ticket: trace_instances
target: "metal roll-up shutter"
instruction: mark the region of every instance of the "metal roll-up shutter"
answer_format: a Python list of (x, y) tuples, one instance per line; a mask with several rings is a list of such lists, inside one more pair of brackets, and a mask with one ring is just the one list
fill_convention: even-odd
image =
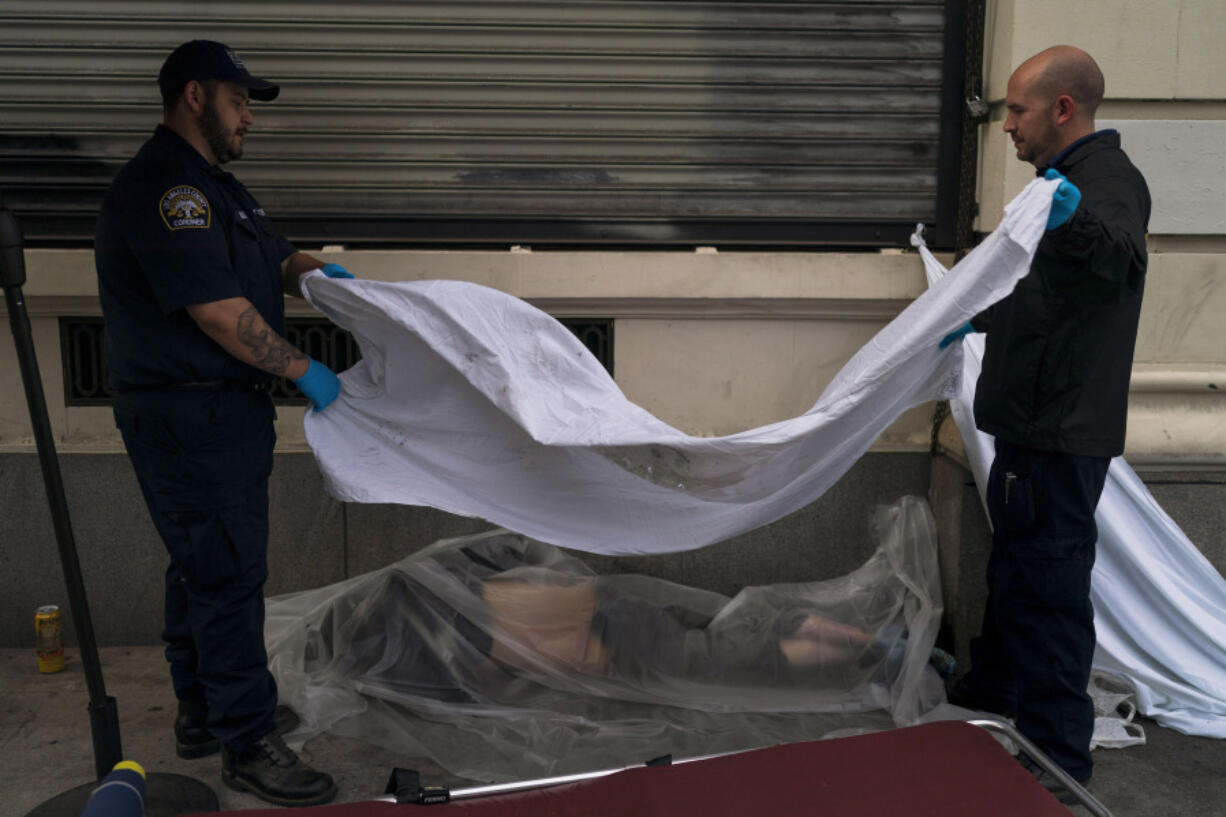
[(32, 242), (87, 242), (104, 187), (161, 118), (155, 76), (169, 49), (191, 37), (218, 39), (234, 47), (253, 73), (280, 82), (283, 92), (273, 103), (257, 103), (244, 158), (232, 167), (289, 236), (301, 242), (603, 244), (898, 245), (918, 220), (936, 225), (937, 244), (953, 232), (951, 191), (955, 188), (960, 83), (960, 0), (859, 0), (855, 2), (664, 2), (660, 0), (345, 2), (63, 0), (53, 3), (0, 1), (0, 191)]

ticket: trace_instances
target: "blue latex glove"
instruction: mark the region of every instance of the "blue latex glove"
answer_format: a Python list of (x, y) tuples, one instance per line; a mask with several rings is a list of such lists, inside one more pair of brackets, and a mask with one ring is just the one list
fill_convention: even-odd
[(322, 411), (339, 395), (340, 385), (338, 377), (328, 366), (313, 359), (309, 359), (308, 369), (304, 375), (292, 381), (299, 389), (314, 405), (314, 412)]
[(939, 342), (939, 348), (943, 349), (966, 335), (976, 331), (969, 321), (961, 327), (947, 335)]
[(1048, 230), (1054, 229), (1066, 223), (1078, 207), (1082, 196), (1081, 191), (1054, 168), (1049, 168), (1044, 175), (1047, 180), (1059, 179), (1060, 183), (1054, 192), (1046, 228)]
[(322, 273), (331, 278), (355, 279), (354, 275), (346, 270), (343, 266), (335, 263), (329, 263), (320, 268)]

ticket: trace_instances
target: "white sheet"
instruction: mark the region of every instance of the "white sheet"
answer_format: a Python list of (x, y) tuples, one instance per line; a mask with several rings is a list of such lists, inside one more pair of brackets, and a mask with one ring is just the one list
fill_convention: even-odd
[(714, 439), (686, 436), (626, 399), (609, 375), (566, 328), (525, 302), (492, 289), (456, 281), (386, 283), (367, 280), (335, 280), (316, 272), (304, 278), (304, 292), (313, 305), (357, 338), (364, 358), (341, 375), (341, 396), (323, 413), (306, 412), (305, 431), (331, 494), (346, 501), (425, 505), (486, 519), (545, 542), (607, 554), (655, 553), (699, 547), (769, 523), (814, 501), (849, 469), (885, 427), (910, 406), (955, 395), (962, 369), (960, 344), (938, 351), (939, 338), (1006, 294), (1025, 273), (1044, 227), (1055, 183), (1036, 179), (1008, 206), (1000, 227), (946, 276), (887, 325), (839, 372), (810, 410), (796, 418)]
[[(1097, 639), (1094, 668), (1127, 679), (1136, 689), (1139, 711), (1166, 726), (1191, 735), (1226, 738), (1226, 582), (1155, 500), (1122, 457), (1113, 459), (1096, 515), (1099, 537), (1091, 590)], [(983, 355), (983, 335), (968, 335), (961, 344), (966, 348), (959, 394), (951, 403), (951, 410), (963, 438), (982, 500), (994, 451), (992, 437), (975, 429), (972, 404)], [(931, 286), (940, 287), (946, 271), (917, 236), (911, 242), (919, 247)]]

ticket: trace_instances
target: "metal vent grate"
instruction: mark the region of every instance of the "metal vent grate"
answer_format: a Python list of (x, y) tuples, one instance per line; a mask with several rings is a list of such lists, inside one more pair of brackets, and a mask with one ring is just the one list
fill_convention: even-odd
[[(360, 352), (351, 334), (328, 321), (311, 318), (286, 318), (286, 337), (294, 346), (338, 372), (350, 367), (360, 359)], [(294, 384), (288, 380), (281, 378), (274, 382), (271, 393), (275, 403), (290, 405), (305, 405), (306, 399)]]
[[(108, 384), (108, 372), (106, 364), (104, 323), (102, 317), (66, 317), (60, 319), (60, 326), (65, 402), (65, 406), (87, 406), (110, 405), (114, 396)], [(351, 334), (327, 321), (313, 318), (289, 318), (287, 322), (287, 339), (304, 352), (339, 372), (350, 367), (360, 359), (360, 351)], [(572, 318), (559, 321), (571, 331), (612, 375), (613, 325), (612, 319)], [(291, 382), (282, 379), (275, 382), (272, 393), (275, 403), (283, 405), (299, 405), (307, 402)]]
[(107, 381), (109, 372), (106, 364), (104, 323), (102, 318), (60, 318), (61, 347), (64, 382), (65, 404), (69, 406), (81, 406), (110, 404), (113, 396)]
[(613, 360), (613, 319), (602, 319), (582, 318), (580, 319), (559, 319), (559, 322), (571, 331), (603, 366), (610, 375), (614, 375)]

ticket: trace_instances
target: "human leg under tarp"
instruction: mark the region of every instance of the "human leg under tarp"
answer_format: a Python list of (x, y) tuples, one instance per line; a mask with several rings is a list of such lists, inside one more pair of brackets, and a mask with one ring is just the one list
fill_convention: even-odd
[[(709, 682), (804, 685), (816, 683), (853, 689), (874, 678), (879, 679), (897, 673), (908, 643), (900, 626), (888, 625), (876, 633), (795, 607), (776, 609), (746, 609), (745, 604), (711, 618), (653, 604), (593, 579), (567, 585), (538, 584), (496, 578), (485, 583), (481, 591), (492, 615), (491, 623), (494, 633), (491, 656), (511, 665), (525, 652), (583, 673), (637, 679), (652, 675)], [(934, 649), (932, 661), (947, 671), (953, 658)]]

